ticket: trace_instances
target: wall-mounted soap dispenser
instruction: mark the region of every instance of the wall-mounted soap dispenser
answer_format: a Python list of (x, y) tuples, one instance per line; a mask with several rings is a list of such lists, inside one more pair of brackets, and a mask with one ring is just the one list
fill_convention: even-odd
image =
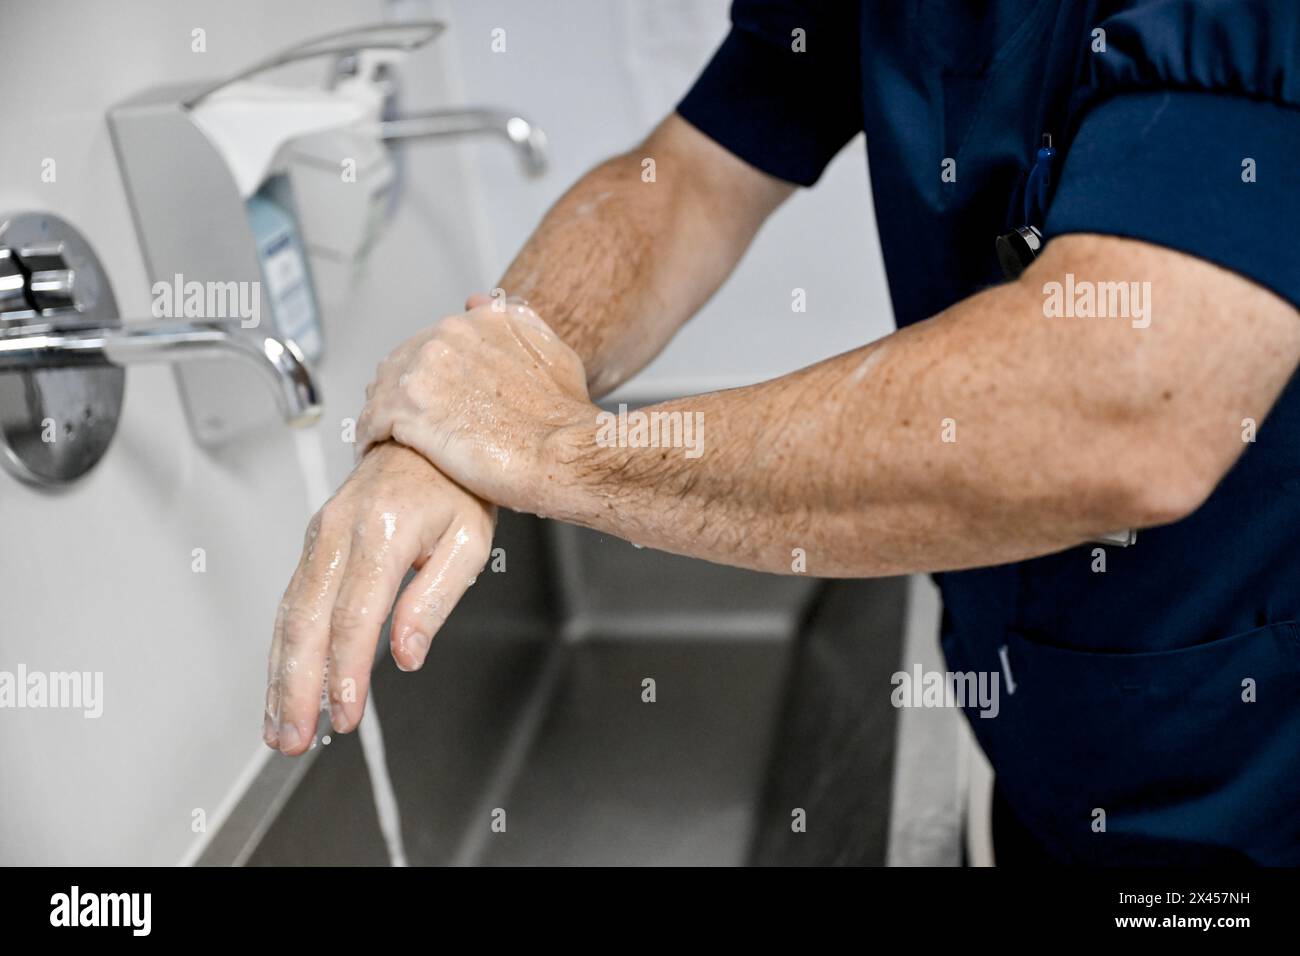
[(286, 177), (278, 175), (269, 178), (247, 202), (247, 210), (261, 268), (265, 296), (263, 300), (280, 335), (295, 342), (309, 361), (318, 362), (322, 356), (324, 346), (321, 322), (309, 266), (294, 216), (291, 187)]
[[(374, 118), (366, 104), (354, 95), (346, 100), (313, 90), (259, 86), (247, 80), (258, 73), (312, 56), (339, 55), (372, 45), (407, 51), (427, 42), (443, 29), (438, 23), (366, 28), (311, 41), (218, 82), (151, 88), (112, 108), (107, 119), (142, 247), (154, 298), (154, 317), (195, 317), (215, 304), (218, 314), (201, 317), (256, 329), (266, 322), (310, 361), (322, 356), (324, 341), (309, 270), (292, 209), (291, 187), (276, 168), (277, 155), (287, 139)], [(247, 369), (213, 363), (177, 367), (178, 383), (193, 432), (200, 442), (217, 445), (269, 424), (273, 417), (254, 391)]]
[[(365, 26), (309, 40), (217, 82), (149, 89), (110, 110), (108, 121), (151, 281), (166, 301), (155, 295), (155, 316), (164, 317), (184, 300), (187, 316), (239, 322), (245, 329), (265, 323), (313, 364), (329, 349), (319, 294), (306, 252), (346, 261), (365, 255), (392, 206), (393, 166), (387, 143), (483, 132), (500, 134), (520, 149), (529, 173), (545, 169), (545, 134), (522, 118), (500, 110), (456, 110), (394, 116), (388, 77), (399, 58), (436, 38), (445, 28), (436, 20)], [(178, 366), (177, 377), (192, 429), (201, 443), (220, 444), (267, 424), (272, 416), (240, 380), (247, 370)], [(269, 71), (315, 57), (332, 57), (333, 69), (319, 87), (273, 85), (256, 78)], [(233, 297), (243, 306), (236, 314), (206, 315), (193, 303), (228, 305)]]

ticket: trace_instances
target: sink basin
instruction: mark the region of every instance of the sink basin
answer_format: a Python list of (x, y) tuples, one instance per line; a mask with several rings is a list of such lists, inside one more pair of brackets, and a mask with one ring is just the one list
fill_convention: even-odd
[[(435, 641), (422, 672), (403, 674), (382, 654), (372, 680), (406, 857), (410, 864), (710, 865), (803, 862), (884, 862), (895, 718), (889, 703), (889, 675), (897, 668), (907, 593), (904, 579), (846, 582), (765, 575), (637, 548), (619, 539), (503, 511), (495, 544), (507, 551), (504, 574), (485, 570)], [(271, 771), (290, 781), (236, 861), (253, 865), (388, 865), (389, 859), (357, 734), (318, 745), (304, 766), (275, 755)], [(807, 833), (791, 829), (796, 808), (805, 811)], [(220, 835), (202, 862), (220, 863)]]

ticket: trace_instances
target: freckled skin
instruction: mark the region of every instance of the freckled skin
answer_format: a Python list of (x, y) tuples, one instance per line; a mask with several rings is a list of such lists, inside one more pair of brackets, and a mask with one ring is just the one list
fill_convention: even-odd
[(510, 506), (522, 501), (522, 485), (536, 480), (531, 470), (540, 445), (559, 425), (595, 420), (596, 411), (588, 398), (585, 369), (579, 357), (528, 307), (513, 305), (501, 309), (487, 304), (442, 321), (400, 346), (377, 376), (371, 397), (356, 425), (359, 448), (390, 439), (418, 450), (440, 446), (454, 450), (455, 463), (445, 461), (441, 467), (490, 477), (492, 499)]
[[(377, 443), (323, 514), (318, 547), (309, 544), (275, 627), (267, 721), (310, 720), (305, 692), (282, 674), (285, 657), (307, 659), (302, 640), (280, 639), (353, 580), (375, 582), (349, 559), (340, 584), (320, 567), (337, 511), (343, 527), (382, 512), (383, 503), (423, 503), (440, 542), (463, 514), (477, 518), (464, 553), (449, 545), (422, 558), (421, 576), (403, 596), (394, 623), (394, 654), (402, 667), (430, 629), (408, 627), (411, 615), (440, 624), (488, 554), (491, 526), (483, 500), (588, 526), (644, 545), (740, 566), (791, 574), (791, 549), (806, 551), (808, 574), (859, 577), (999, 564), (1064, 549), (1104, 533), (1176, 520), (1196, 509), (1241, 454), (1240, 421), (1263, 419), (1300, 360), (1300, 318), (1289, 304), (1240, 276), (1168, 249), (1110, 236), (1071, 235), (1055, 238), (1019, 280), (983, 291), (928, 320), (769, 383), (667, 402), (650, 410), (704, 414), (708, 442), (700, 458), (599, 444), (596, 399), (648, 363), (725, 280), (766, 218), (794, 189), (751, 168), (674, 115), (635, 150), (600, 165), (560, 198), (499, 284), (532, 307), (495, 312), (483, 296), (470, 297), (467, 315), (450, 317), (406, 342), (381, 364), (358, 426), (359, 448)], [(1068, 273), (1087, 281), (1151, 281), (1151, 327), (1138, 330), (1125, 321), (1045, 319), (1043, 285)], [(343, 646), (327, 632), (377, 635), (384, 601), (342, 601), (345, 612), (367, 611), (366, 627), (355, 627), (336, 599), (329, 627), (307, 628), (321, 659), (328, 643), (338, 669), (368, 674), (368, 663), (340, 653), (367, 646), (360, 637)], [(395, 591), (411, 549), (395, 549), (376, 593)], [(453, 554), (472, 554), (471, 571), (445, 569)], [(657, 182), (641, 181), (641, 159), (656, 158)], [(940, 440), (948, 419), (954, 421), (956, 442)], [(350, 728), (361, 715), (359, 702), (344, 714)]]
[[(1020, 280), (985, 290), (935, 316), (855, 350), (759, 385), (670, 401), (645, 411), (703, 413), (708, 443), (699, 459), (598, 443), (595, 408), (576, 391), (572, 366), (557, 361), (535, 368), (507, 339), (517, 328), (473, 312), (425, 333), (441, 342), (437, 353), (398, 349), (414, 395), (387, 386), (393, 371), (384, 368), (363, 417), (368, 435), (408, 443), (460, 484), (513, 509), (543, 513), (661, 549), (763, 570), (791, 573), (790, 549), (805, 549), (808, 572), (826, 576), (870, 576), (999, 564), (1057, 551), (1116, 529), (1176, 521), (1199, 506), (1243, 450), (1238, 423), (1266, 414), (1300, 360), (1300, 322), (1293, 306), (1234, 273), (1171, 250), (1110, 236), (1068, 235), (1054, 239)], [(727, 276), (761, 223), (794, 189), (748, 166), (676, 117), (668, 118), (642, 146), (595, 169), (555, 205), (500, 283), (507, 295), (523, 297), (581, 360), (591, 395), (599, 395), (647, 362)], [(1142, 330), (1123, 320), (1048, 319), (1043, 285), (1068, 273), (1092, 282), (1150, 280), (1152, 323)], [(640, 162), (655, 157), (658, 182), (641, 182)], [(744, 316), (736, 316), (736, 336), (745, 335)], [(949, 419), (955, 441), (942, 440)]]

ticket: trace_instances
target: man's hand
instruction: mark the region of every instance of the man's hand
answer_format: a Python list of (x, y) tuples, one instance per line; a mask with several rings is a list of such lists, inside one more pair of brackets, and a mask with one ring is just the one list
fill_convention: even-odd
[(336, 495), (313, 518), (306, 533), (303, 554), (279, 608), (270, 655), (264, 731), (266, 744), (292, 756), (304, 752), (312, 740), (321, 703), (321, 688), (327, 675), (331, 721), (338, 732), (353, 730), (363, 715), (376, 643), (406, 572), (413, 567), (417, 572), (394, 609), (390, 641), (394, 660), (404, 671), (421, 668), (433, 637), (487, 560), (495, 521), (495, 508), (458, 487), (416, 452), (388, 442), (371, 448)]
[(404, 343), (380, 365), (375, 382), (368, 388), (368, 403), (358, 422), (358, 447), (392, 439), (421, 453), (449, 477), (485, 498), (518, 510), (536, 510), (540, 487), (546, 482), (543, 447), (549, 437), (565, 426), (595, 423), (598, 411), (588, 397), (585, 372), (580, 358), (528, 306), (504, 303), (480, 306), (463, 315), (449, 317)]

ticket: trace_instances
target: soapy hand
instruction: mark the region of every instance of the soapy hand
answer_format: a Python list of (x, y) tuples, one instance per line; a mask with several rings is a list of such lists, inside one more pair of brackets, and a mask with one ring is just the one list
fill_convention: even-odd
[(481, 497), (518, 510), (538, 511), (545, 476), (543, 448), (548, 437), (565, 425), (596, 421), (597, 410), (588, 397), (585, 372), (580, 358), (526, 305), (509, 301), (486, 304), (481, 301), (466, 314), (448, 317), (398, 347), (380, 366), (357, 427), (358, 448), (390, 439), (416, 450), (450, 478)]
[(375, 645), (407, 570), (417, 571), (393, 610), (390, 645), (397, 666), (409, 671), (422, 667), (430, 642), (489, 557), (496, 509), (450, 481), (417, 452), (390, 442), (372, 447), (334, 497), (313, 518), (306, 533), (303, 554), (277, 613), (268, 671), (264, 739), (268, 745), (292, 756), (308, 749), (315, 732), (323, 681), (327, 679), (331, 723), (339, 733), (355, 729), (364, 711)]

